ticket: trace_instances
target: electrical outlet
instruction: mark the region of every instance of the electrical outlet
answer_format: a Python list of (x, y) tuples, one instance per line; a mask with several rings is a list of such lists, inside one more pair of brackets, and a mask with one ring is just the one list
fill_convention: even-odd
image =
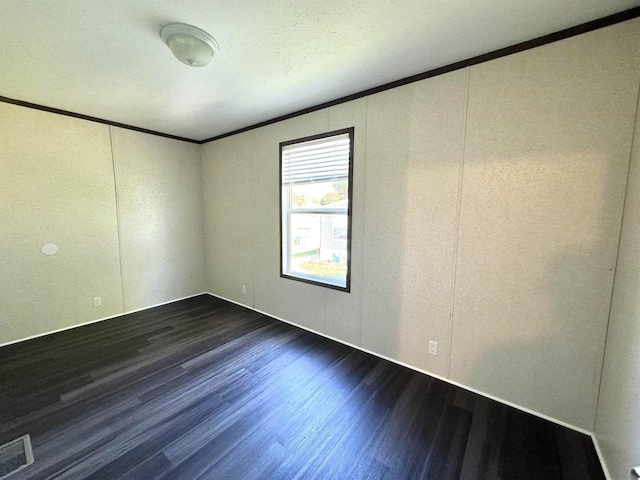
[(101, 305), (101, 297), (94, 297), (93, 301), (94, 303), (94, 307), (100, 307)]
[(438, 343), (435, 341), (430, 340), (429, 343), (428, 349), (428, 353), (432, 355), (437, 355), (438, 351)]
[(242, 294), (246, 294), (247, 292), (246, 286), (244, 285), (242, 285)]

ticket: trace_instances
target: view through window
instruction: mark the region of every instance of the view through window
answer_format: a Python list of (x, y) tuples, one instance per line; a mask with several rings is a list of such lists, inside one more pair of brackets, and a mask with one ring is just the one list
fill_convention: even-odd
[(282, 276), (349, 291), (350, 241), (350, 207), (353, 128), (286, 142), (280, 144), (281, 160), (281, 180)]

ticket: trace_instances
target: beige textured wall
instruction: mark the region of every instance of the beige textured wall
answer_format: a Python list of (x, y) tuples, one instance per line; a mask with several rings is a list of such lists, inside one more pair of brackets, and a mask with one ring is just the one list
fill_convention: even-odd
[[(108, 126), (6, 104), (0, 105), (0, 344), (67, 327), (99, 318), (123, 312), (120, 277), (114, 182)], [(41, 246), (53, 242), (60, 248), (56, 255), (46, 256), (41, 253)], [(102, 307), (95, 308), (92, 299), (97, 296), (102, 296)]]
[[(229, 299), (353, 343), (360, 343), (360, 294), (362, 286), (362, 232), (364, 199), (366, 100), (361, 99), (273, 125), (269, 128), (255, 130), (203, 145), (203, 177), (205, 212), (205, 228), (208, 286), (210, 291)], [(279, 255), (280, 247), (278, 181), (278, 146), (280, 142), (310, 135), (314, 133), (340, 129), (349, 126), (356, 126), (354, 177), (353, 230), (352, 262), (351, 295), (279, 277)], [(247, 295), (241, 293), (241, 285), (247, 285)]]
[[(233, 136), (214, 143), (202, 145), (202, 179), (204, 198), (206, 276), (206, 291), (216, 292), (228, 299), (253, 307), (253, 247), (255, 231), (253, 224), (256, 217), (255, 206), (260, 200), (254, 193), (253, 186), (259, 173), (252, 168), (251, 161), (254, 142), (253, 131), (245, 134)], [(247, 293), (242, 295), (241, 285), (246, 285)]]
[[(116, 128), (91, 122), (0, 103), (0, 221), (2, 237), (0, 244), (0, 345), (202, 292), (205, 288), (204, 246), (200, 146)], [(56, 243), (60, 250), (53, 256), (44, 256), (40, 250), (45, 243)], [(94, 308), (93, 297), (102, 298), (102, 306)]]
[(318, 331), (325, 332), (326, 326), (326, 309), (327, 289), (285, 279), (279, 277), (279, 253), (280, 249), (279, 230), (279, 196), (278, 148), (279, 142), (302, 137), (329, 130), (327, 110), (321, 110), (305, 116), (274, 124), (272, 128), (259, 129), (254, 132), (255, 142), (251, 161), (257, 172), (253, 179), (252, 187), (255, 198), (254, 236), (253, 265), (255, 290), (254, 295), (254, 306), (258, 309)]
[[(639, 73), (635, 62), (640, 48), (638, 21), (632, 21), (389, 91), (213, 142), (203, 147), (203, 174), (208, 288), (213, 293), (445, 377), (584, 429), (592, 429), (631, 141)], [(278, 142), (352, 125), (356, 126), (352, 292), (348, 294), (279, 277)], [(439, 341), (439, 356), (427, 355), (428, 339)], [(241, 284), (247, 284), (249, 294), (241, 295)]]
[(195, 144), (169, 139), (115, 127), (111, 127), (112, 144), (115, 169), (124, 304), (125, 312), (203, 292), (205, 285), (204, 244), (200, 147)]
[[(462, 165), (468, 69), (455, 72), (374, 95), (368, 99), (367, 161), (365, 207), (365, 258), (363, 268), (365, 281), (362, 312), (362, 347), (444, 376), (448, 374), (451, 311), (458, 200)], [(427, 349), (429, 339), (438, 341), (438, 356), (429, 355)]]
[(451, 379), (539, 411), (592, 431), (593, 426), (632, 135), (638, 84), (637, 56), (640, 39), (637, 21), (601, 30), (480, 65), (471, 68), (463, 190), (461, 205), (456, 296), (452, 344)]
[[(286, 140), (328, 130), (328, 111), (322, 110), (309, 115), (276, 124), (271, 128), (255, 130), (203, 146), (203, 183), (205, 203), (205, 230), (209, 291), (269, 313), (324, 332), (326, 321), (326, 289), (279, 278), (279, 254), (278, 143)], [(247, 285), (247, 295), (241, 294), (241, 285)]]
[(623, 224), (616, 271), (603, 372), (597, 415), (595, 434), (612, 479), (631, 479), (630, 471), (633, 466), (640, 466), (640, 247), (640, 125), (636, 120), (636, 128), (624, 214)]

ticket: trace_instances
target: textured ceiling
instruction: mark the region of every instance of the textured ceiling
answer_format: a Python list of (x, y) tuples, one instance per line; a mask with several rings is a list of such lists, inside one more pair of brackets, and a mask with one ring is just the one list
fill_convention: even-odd
[[(370, 88), (628, 9), (640, 4), (635, 0), (330, 0), (0, 0), (0, 95), (21, 100), (198, 140), (218, 135)], [(158, 36), (162, 25), (174, 22), (190, 23), (211, 33), (220, 45), (220, 52), (207, 67), (190, 68), (176, 60)]]

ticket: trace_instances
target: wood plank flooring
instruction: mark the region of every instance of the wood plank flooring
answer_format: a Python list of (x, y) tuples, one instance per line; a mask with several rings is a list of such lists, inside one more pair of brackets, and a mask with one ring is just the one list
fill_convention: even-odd
[(35, 479), (453, 479), (604, 479), (590, 438), (438, 380), (213, 297), (205, 295), (52, 335), (0, 349), (0, 445), (27, 433), (31, 435), (36, 463), (12, 476), (10, 480)]

